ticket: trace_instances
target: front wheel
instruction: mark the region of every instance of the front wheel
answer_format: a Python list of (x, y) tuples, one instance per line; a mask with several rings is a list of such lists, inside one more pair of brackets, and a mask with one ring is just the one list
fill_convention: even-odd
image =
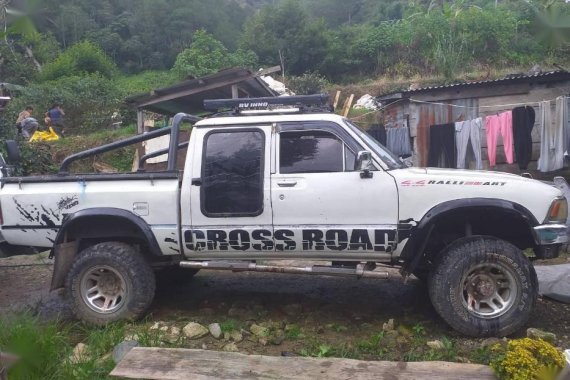
[(80, 253), (73, 263), (66, 279), (66, 288), (71, 299), (72, 308), (76, 317), (83, 321), (96, 325), (104, 325), (110, 322), (126, 319), (136, 319), (141, 317), (150, 305), (154, 297), (155, 287), (155, 279), (153, 271), (143, 256), (130, 245), (119, 242), (103, 242), (87, 248)]
[(505, 336), (513, 333), (523, 327), (528, 320), (537, 298), (538, 283), (535, 271), (531, 263), (517, 247), (505, 241), (490, 236), (476, 236), (458, 240), (443, 251), (436, 259), (428, 280), (429, 295), (438, 314), (452, 327), (458, 331), (467, 335), (480, 337), (487, 336)]

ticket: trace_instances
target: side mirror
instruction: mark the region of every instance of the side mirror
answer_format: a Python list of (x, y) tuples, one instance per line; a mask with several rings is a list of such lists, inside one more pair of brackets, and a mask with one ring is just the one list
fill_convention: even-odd
[(372, 159), (372, 154), (368, 151), (359, 151), (357, 155), (356, 164), (356, 168), (361, 172), (360, 174), (361, 178), (373, 178), (373, 174), (370, 169), (373, 168)]

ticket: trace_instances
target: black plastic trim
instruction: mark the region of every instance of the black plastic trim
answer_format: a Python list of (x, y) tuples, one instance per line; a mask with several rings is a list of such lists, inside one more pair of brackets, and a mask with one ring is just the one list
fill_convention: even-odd
[[(264, 187), (265, 171), (266, 142), (265, 131), (261, 128), (252, 128), (248, 126), (244, 128), (228, 129), (217, 129), (207, 132), (204, 136), (202, 146), (200, 189), (200, 207), (203, 215), (210, 218), (235, 217), (253, 217), (261, 215), (264, 210), (264, 195), (263, 191)], [(206, 190), (203, 184), (205, 176), (204, 169), (204, 165), (206, 154), (208, 137), (213, 134), (222, 133), (232, 133), (234, 132), (257, 132), (261, 133), (262, 139), (262, 148), (263, 152), (261, 156), (260, 165), (262, 171), (260, 189), (261, 206), (259, 210), (249, 213), (208, 213), (205, 208), (204, 194)]]
[(64, 240), (67, 229), (77, 222), (94, 217), (102, 217), (117, 218), (133, 224), (141, 231), (146, 240), (151, 253), (156, 256), (162, 256), (162, 252), (150, 227), (145, 220), (129, 211), (123, 209), (113, 208), (90, 208), (88, 209), (84, 209), (68, 215), (64, 219), (62, 225), (57, 234), (54, 242), (54, 246), (63, 242)]
[(288, 122), (278, 123), (279, 132), (308, 131), (318, 130), (332, 133), (342, 140), (355, 154), (359, 151), (364, 149), (361, 145), (357, 143), (355, 139), (342, 127), (340, 125), (333, 122), (325, 121), (301, 121), (297, 122)]
[(36, 230), (41, 230), (43, 229), (52, 230), (61, 228), (61, 225), (48, 226), (42, 225), (3, 225), (1, 230), (31, 230), (29, 229)]
[(539, 225), (538, 221), (530, 211), (520, 204), (506, 200), (489, 198), (471, 198), (454, 200), (442, 203), (434, 207), (427, 212), (418, 223), (416, 227), (413, 227), (408, 241), (405, 246), (400, 257), (404, 262), (402, 269), (404, 272), (411, 273), (416, 269), (419, 264), (424, 253), (421, 248), (429, 237), (431, 226), (438, 222), (439, 218), (443, 218), (450, 212), (461, 212), (467, 215), (470, 209), (493, 208), (498, 208), (510, 212), (519, 216), (526, 222), (531, 233), (533, 227)]

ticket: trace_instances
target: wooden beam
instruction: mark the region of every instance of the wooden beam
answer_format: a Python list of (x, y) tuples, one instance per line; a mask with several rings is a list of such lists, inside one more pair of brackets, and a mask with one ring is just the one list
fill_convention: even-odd
[(351, 94), (347, 101), (346, 101), (344, 106), (342, 115), (345, 117), (347, 117), (353, 102), (354, 98), (354, 94)]
[(232, 99), (236, 99), (239, 98), (239, 90), (237, 84), (233, 84), (231, 87), (232, 97)]
[(228, 80), (221, 82), (216, 82), (206, 85), (177, 92), (170, 94), (163, 95), (147, 101), (138, 105), (139, 108), (143, 108), (146, 106), (161, 102), (170, 100), (194, 94), (213, 89), (228, 86), (242, 82), (255, 77), (252, 75), (247, 75), (249, 76), (234, 77)]
[(144, 111), (140, 108), (138, 108), (137, 111), (137, 130), (138, 134), (142, 134), (144, 131)]
[(409, 380), (413, 379), (432, 380), (465, 380), (469, 379), (494, 380), (495, 376), (490, 368), (482, 365), (441, 362), (396, 362), (364, 361), (351, 359), (329, 358), (281, 357), (254, 355), (247, 355), (239, 353), (189, 349), (148, 348), (136, 347), (129, 352), (109, 375), (133, 379), (176, 380), (188, 379), (199, 380), (250, 379), (319, 380), (340, 379), (363, 380), (386, 380), (390, 379)]
[(338, 103), (340, 99), (341, 91), (339, 90), (337, 90), (334, 100), (333, 105), (333, 111), (336, 110)]
[(262, 76), (281, 71), (281, 66), (279, 65), (271, 67), (270, 67), (266, 69), (260, 70), (254, 74), (257, 76)]

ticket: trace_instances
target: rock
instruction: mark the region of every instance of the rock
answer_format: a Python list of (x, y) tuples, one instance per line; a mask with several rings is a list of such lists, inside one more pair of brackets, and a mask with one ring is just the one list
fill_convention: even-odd
[(201, 347), (203, 350), (207, 350), (208, 348), (206, 344), (204, 343), (202, 343)]
[(175, 343), (179, 340), (181, 333), (181, 329), (175, 326), (174, 326), (170, 328), (170, 329), (164, 336), (164, 340), (169, 343)]
[(157, 330), (161, 328), (159, 327), (166, 325), (166, 323), (162, 321), (157, 321), (148, 329), (151, 330)]
[(139, 342), (137, 341), (129, 340), (125, 340), (117, 345), (113, 350), (112, 355), (113, 360), (115, 363), (119, 363), (124, 357), (127, 353), (135, 347), (139, 347)]
[(258, 343), (262, 345), (262, 346), (266, 346), (268, 343), (268, 339), (265, 337), (261, 337), (258, 339)]
[(243, 336), (241, 332), (235, 330), (230, 332), (229, 337), (231, 340), (237, 343), (241, 342), (243, 340)]
[(395, 346), (397, 343), (398, 336), (398, 332), (394, 330), (389, 330), (384, 333), (383, 342), (388, 346)]
[(269, 329), (265, 327), (255, 324), (253, 324), (250, 328), (250, 332), (256, 336), (259, 337), (265, 337), (269, 335)]
[(490, 348), (496, 344), (501, 343), (501, 340), (495, 337), (491, 337), (482, 341), (481, 345), (479, 346), (482, 348)]
[(227, 344), (222, 347), (222, 350), (228, 352), (239, 352), (237, 345), (233, 342)]
[(203, 337), (209, 333), (209, 330), (204, 326), (198, 323), (193, 322), (189, 322), (183, 329), (183, 332), (186, 337), (190, 339), (198, 339)]
[(135, 333), (136, 334), (129, 334), (124, 337), (124, 340), (134, 340), (138, 341), (140, 337), (139, 336), (139, 335)]
[(217, 323), (213, 323), (207, 326), (210, 333), (215, 339), (219, 339), (222, 337), (222, 333), (221, 326)]
[(441, 350), (445, 348), (445, 345), (439, 340), (435, 340), (433, 341), (429, 341), (426, 343), (428, 347), (429, 347), (436, 350)]
[(168, 332), (169, 328), (169, 326), (168, 326), (164, 325), (166, 326), (161, 326), (158, 330), (162, 332)]
[(271, 344), (276, 345), (280, 345), (285, 340), (285, 336), (283, 335), (277, 335), (273, 337), (272, 337), (270, 341)]
[(88, 347), (86, 344), (82, 343), (78, 343), (74, 348), (69, 360), (73, 364), (79, 363), (87, 359), (88, 355), (87, 353)]
[(527, 337), (535, 339), (541, 339), (548, 342), (552, 344), (557, 341), (557, 336), (553, 333), (548, 332), (535, 328), (531, 328), (527, 329)]
[(394, 329), (394, 319), (389, 319), (388, 322), (384, 323), (382, 328), (384, 332), (391, 331), (395, 330)]
[(294, 352), (288, 351), (282, 351), (281, 354), (282, 357), (298, 357), (299, 355)]

